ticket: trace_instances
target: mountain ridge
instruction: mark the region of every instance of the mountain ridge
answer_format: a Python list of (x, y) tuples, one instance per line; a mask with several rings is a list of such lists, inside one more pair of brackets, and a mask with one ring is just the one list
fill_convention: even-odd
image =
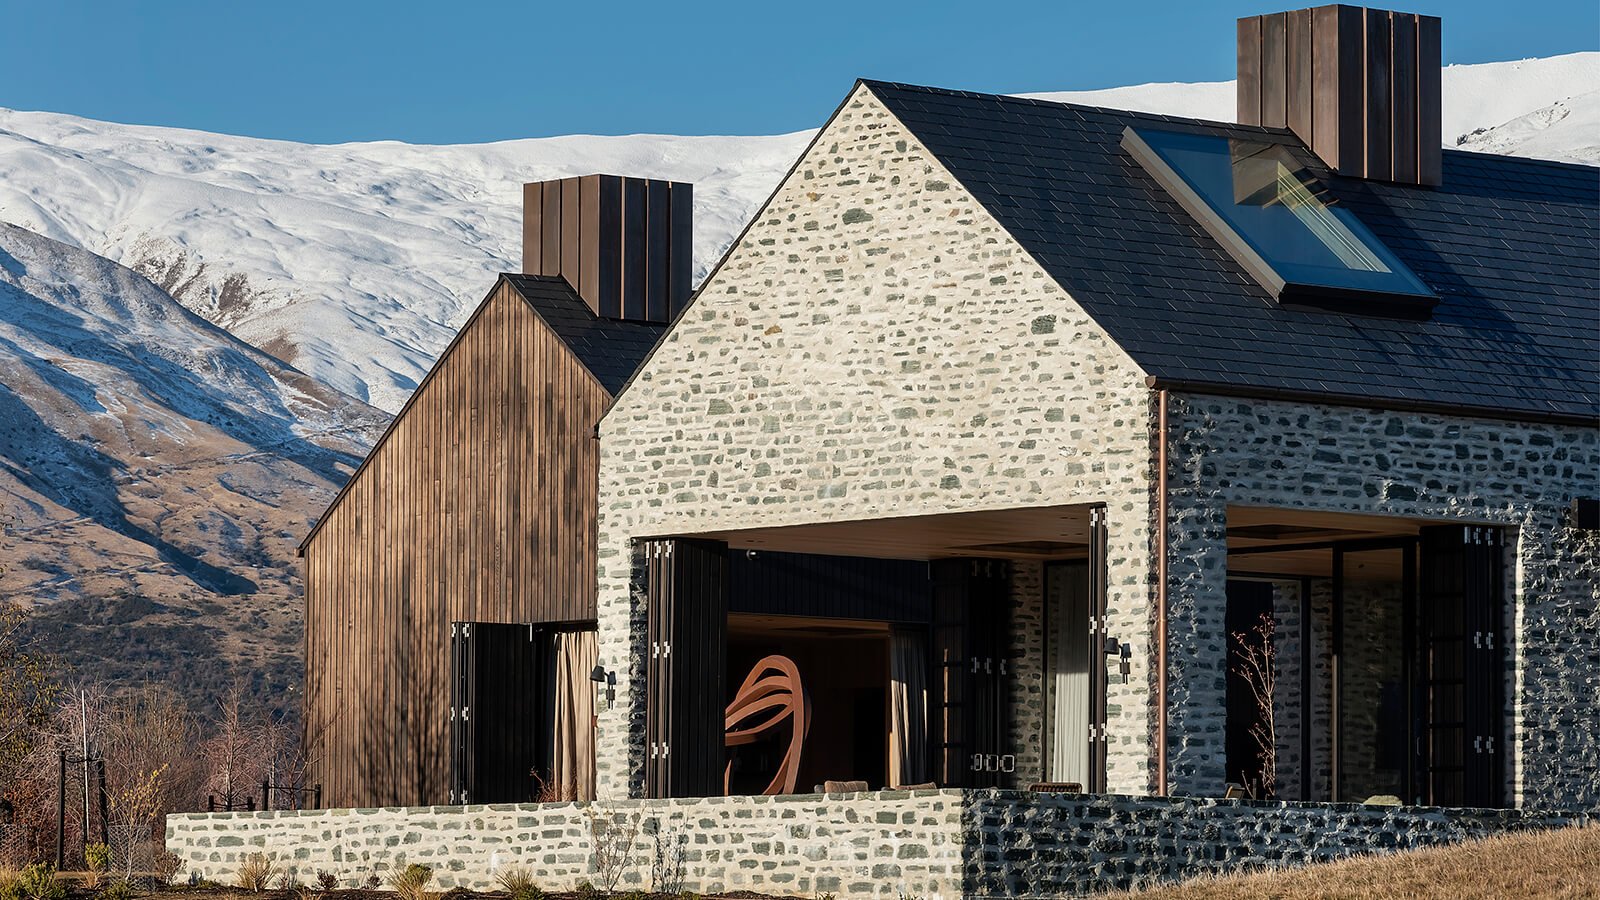
[[(316, 145), (142, 125), (118, 125), (56, 114), (0, 111), (0, 218), (105, 256), (147, 275), (190, 309), (343, 392), (391, 411), (398, 409), (499, 272), (519, 268), (521, 183), (600, 171), (695, 182), (695, 272), (699, 279), (733, 239), (815, 132), (767, 136), (573, 135), (461, 145), (416, 145), (390, 141)], [(1445, 144), (1468, 149), (1600, 162), (1600, 52), (1446, 68), (1442, 71)], [(1225, 120), (1233, 117), (1232, 81), (1023, 95)]]

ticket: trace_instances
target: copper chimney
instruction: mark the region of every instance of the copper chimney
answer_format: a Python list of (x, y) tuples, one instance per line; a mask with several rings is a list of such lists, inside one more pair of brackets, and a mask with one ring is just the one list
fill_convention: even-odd
[(666, 323), (688, 302), (692, 271), (692, 188), (691, 184), (608, 175), (591, 175), (525, 184), (524, 189), (523, 274), (561, 275), (575, 289), (596, 315), (609, 318)]
[(1434, 185), (1441, 184), (1441, 20), (1435, 17), (1342, 5), (1328, 6), (1243, 18), (1237, 21), (1237, 119), (1240, 123), (1292, 129), (1326, 164), (1340, 174), (1405, 184)]

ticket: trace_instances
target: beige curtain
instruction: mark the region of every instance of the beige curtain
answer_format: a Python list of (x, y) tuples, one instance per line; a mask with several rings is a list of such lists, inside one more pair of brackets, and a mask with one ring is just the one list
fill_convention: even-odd
[(1088, 740), (1090, 712), (1090, 666), (1096, 663), (1088, 632), (1089, 602), (1088, 568), (1085, 564), (1072, 563), (1047, 567), (1048, 622), (1047, 683), (1050, 710), (1048, 722), (1050, 751), (1047, 780), (1058, 782), (1071, 782), (1087, 786), (1089, 773)]
[(926, 632), (918, 630), (895, 630), (890, 637), (891, 720), (890, 787), (927, 783), (927, 685), (928, 649)]
[(595, 630), (558, 632), (554, 637), (555, 713), (551, 774), (551, 785), (562, 799), (592, 800), (595, 796), (594, 685), (589, 678), (597, 660), (597, 638)]

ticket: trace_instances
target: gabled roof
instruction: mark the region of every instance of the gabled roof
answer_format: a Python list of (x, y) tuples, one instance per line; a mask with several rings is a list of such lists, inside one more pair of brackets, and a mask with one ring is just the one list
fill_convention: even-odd
[(1283, 308), (1119, 146), (1125, 127), (1160, 128), (1246, 138), (1289, 132), (1050, 102), (869, 81), (865, 85), (1157, 383), (1182, 388), (1392, 407), (1430, 408), (1503, 417), (1595, 421), (1600, 401), (1600, 168), (1446, 150), (1442, 188), (1411, 187), (1332, 176), (1303, 146), (1294, 150), (1337, 196), (1442, 299), (1429, 321), (1387, 319)]
[(491, 301), (502, 282), (510, 286), (543, 321), (606, 392), (613, 398), (642, 362), (668, 327), (664, 324), (606, 319), (596, 316), (563, 277), (503, 273), (437, 359), (407, 401), (299, 545), (296, 552), (300, 556), (347, 493), (446, 360)]
[(502, 274), (503, 278), (526, 300), (596, 379), (614, 397), (643, 361), (668, 327), (664, 324), (605, 318), (597, 316), (571, 286), (560, 276)]

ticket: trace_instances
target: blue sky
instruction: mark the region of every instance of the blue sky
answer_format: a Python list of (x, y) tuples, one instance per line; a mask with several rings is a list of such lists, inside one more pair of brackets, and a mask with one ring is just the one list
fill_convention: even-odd
[[(316, 142), (381, 139), (449, 143), (573, 133), (765, 134), (818, 126), (857, 76), (999, 92), (1087, 89), (1153, 81), (1223, 80), (1232, 77), (1235, 17), (1299, 7), (1296, 2), (1020, 2), (989, 0), (963, 3), (808, 0), (801, 2), (504, 2), (151, 0), (0, 0), (0, 106), (66, 112), (94, 118)], [(1592, 0), (1511, 3), (1501, 0), (1403, 3), (1403, 10), (1444, 16), (1444, 61), (1468, 63), (1600, 49), (1600, 4)]]

